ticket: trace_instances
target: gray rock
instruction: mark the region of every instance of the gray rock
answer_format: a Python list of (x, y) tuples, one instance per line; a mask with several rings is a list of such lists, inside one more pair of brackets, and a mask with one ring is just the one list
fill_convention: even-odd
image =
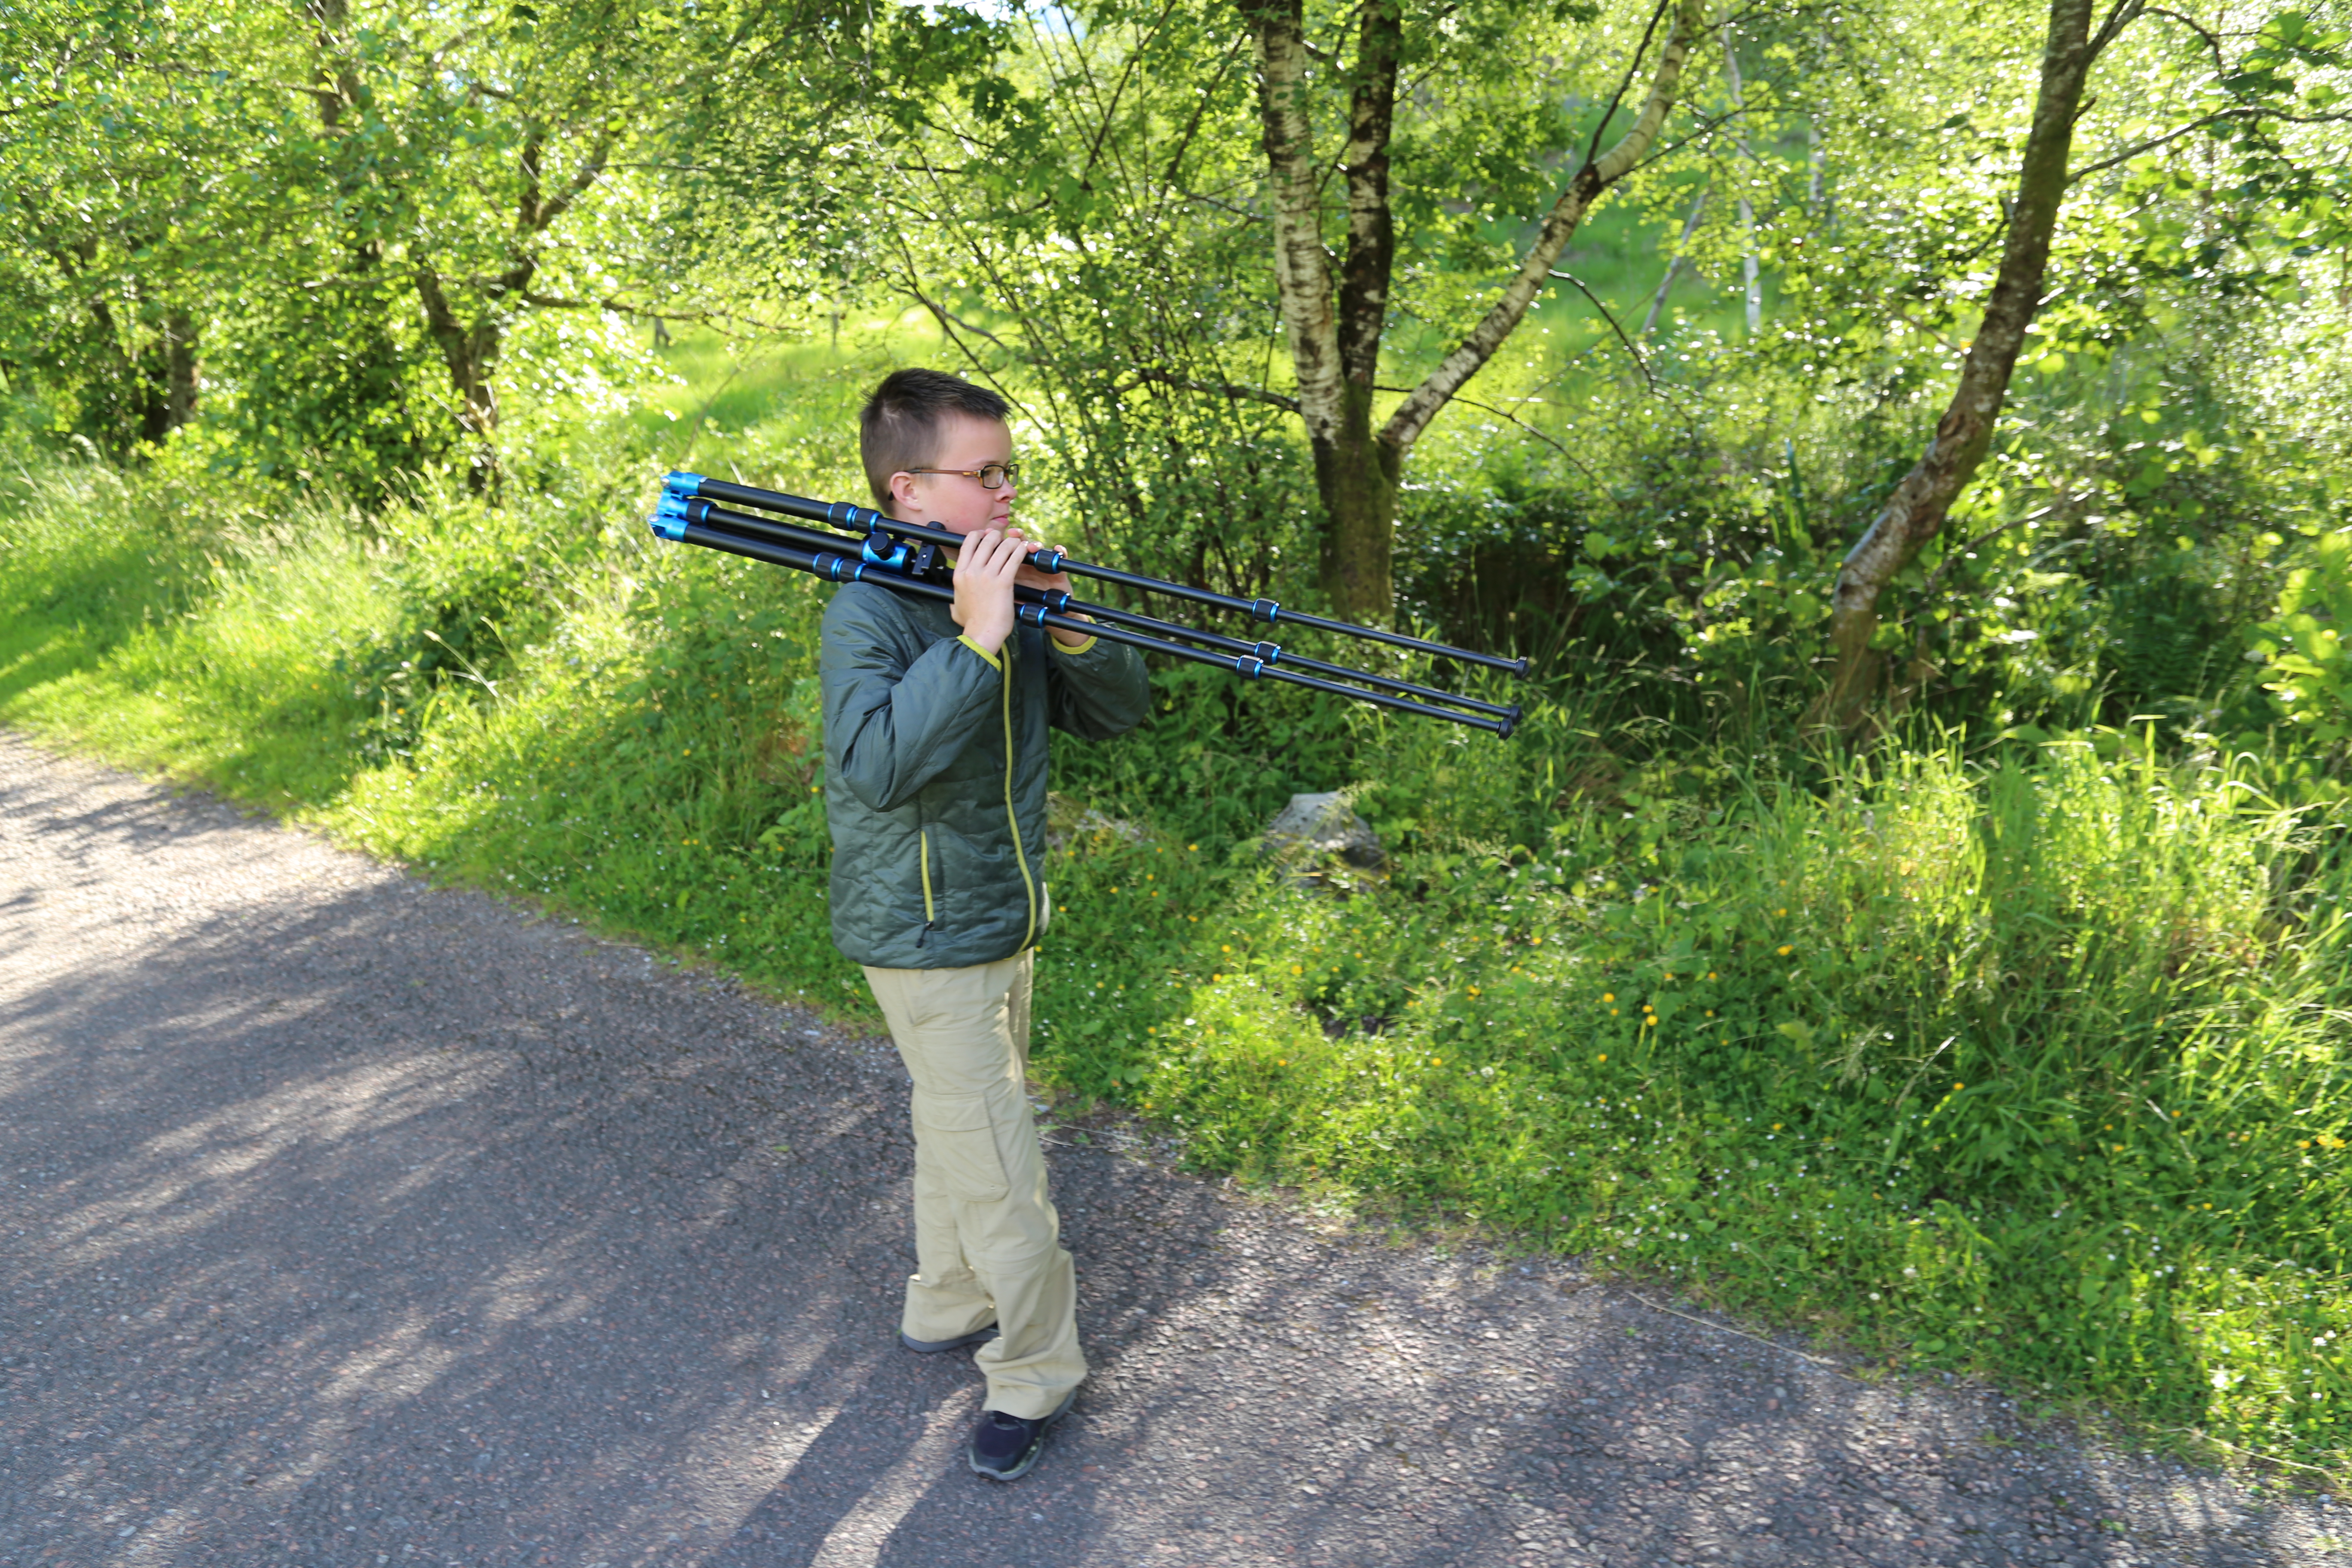
[(1370, 825), (1350, 808), (1342, 792), (1293, 795), (1287, 805), (1268, 826), (1263, 840), (1270, 851), (1308, 858), (1335, 856), (1358, 869), (1377, 870), (1385, 864), (1385, 853)]
[(1049, 851), (1056, 853), (1092, 842), (1115, 842), (1131, 846), (1143, 842), (1146, 836), (1140, 827), (1055, 792), (1047, 796), (1046, 842)]

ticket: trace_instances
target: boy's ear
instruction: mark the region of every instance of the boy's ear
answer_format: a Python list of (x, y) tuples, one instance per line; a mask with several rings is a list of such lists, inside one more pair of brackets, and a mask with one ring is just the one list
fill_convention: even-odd
[(889, 484), (892, 504), (889, 510), (892, 515), (904, 521), (918, 521), (922, 509), (918, 499), (918, 476), (900, 469), (892, 475)]

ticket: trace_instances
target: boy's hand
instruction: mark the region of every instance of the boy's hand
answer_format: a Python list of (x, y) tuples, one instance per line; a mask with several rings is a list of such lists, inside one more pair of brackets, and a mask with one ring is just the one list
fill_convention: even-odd
[(950, 616), (972, 641), (994, 656), (1015, 626), (1013, 588), (1026, 552), (1034, 547), (1015, 530), (991, 530), (968, 537), (958, 552), (952, 578), (955, 594)]

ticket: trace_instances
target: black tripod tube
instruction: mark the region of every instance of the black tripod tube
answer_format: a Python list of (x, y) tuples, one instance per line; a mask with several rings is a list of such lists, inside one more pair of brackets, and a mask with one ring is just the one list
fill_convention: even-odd
[[(1135, 613), (1076, 600), (1068, 595), (1024, 586), (1015, 588), (1017, 597), (1060, 613), (1087, 616), (1097, 621), (1128, 626), (1154, 636), (1192, 641), (1231, 653), (1250, 655), (1268, 665), (1280, 665), (1517, 721), (1524, 711), (1517, 705), (1503, 706), (1301, 656), (1270, 642), (1250, 642)], [(792, 547), (843, 554), (890, 571), (902, 568), (903, 545), (895, 553), (875, 548), (871, 539), (861, 541), (725, 509), (706, 499), (673, 500), (667, 497), (655, 514), (657, 532), (664, 519), (697, 523)]]
[[(1251, 654), (1234, 656), (1150, 637), (1123, 627), (1080, 619), (1036, 602), (1017, 605), (1016, 616), (1024, 624), (1107, 638), (1149, 651), (1225, 668), (1247, 679), (1270, 679), (1485, 730), (1507, 739), (1517, 718), (1490, 719), (1279, 668)], [(720, 527), (656, 512), (654, 528), (661, 537), (809, 574), (835, 582), (867, 582), (910, 596), (952, 602), (953, 587), (881, 567), (853, 555), (796, 548)]]
[[(1073, 573), (1145, 592), (1182, 598), (1272, 625), (1284, 622), (1526, 676), (1529, 661), (1524, 657), (1513, 659), (1423, 640), (1401, 634), (1283, 609), (1277, 601), (1244, 599), (1183, 584), (1073, 560), (1060, 549), (1045, 548), (1031, 552), (1028, 563), (1045, 574)], [(829, 503), (675, 470), (664, 480), (667, 491), (682, 499), (701, 498), (856, 530), (863, 533), (882, 533), (950, 548), (960, 544), (961, 537), (948, 531), (903, 521), (851, 503)]]

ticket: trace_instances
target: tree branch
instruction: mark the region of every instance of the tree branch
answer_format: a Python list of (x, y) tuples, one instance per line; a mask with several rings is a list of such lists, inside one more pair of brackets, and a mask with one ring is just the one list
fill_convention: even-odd
[(1691, 131), (1678, 138), (1657, 143), (1635, 166), (1636, 171), (1644, 169), (1700, 141), (1716, 130), (1747, 116), (1749, 111), (1740, 109), (1712, 116), (1700, 113), (1694, 113)]
[(1582, 161), (1589, 167), (1597, 155), (1602, 136), (1621, 104), (1646, 53), (1659, 23), (1666, 15), (1672, 0), (1659, 0), (1647, 23), (1636, 48), (1629, 58), (1625, 72), (1596, 123)]
[(1921, 595), (1923, 602), (1952, 566), (1979, 546), (2012, 529), (2040, 521), (2055, 513), (2071, 504), (2077, 498), (2063, 498), (2038, 510), (2000, 524), (1947, 552), (1944, 557), (1922, 585)]
[(575, 200), (600, 179), (610, 147), (610, 132), (600, 132), (586, 158), (575, 170), (562, 190), (538, 206), (538, 222), (532, 227), (532, 232), (542, 232), (572, 205)]
[(1656, 391), (1655, 383), (1641, 353), (1603, 302), (1584, 284), (1571, 274), (1553, 268), (1549, 274), (1552, 278), (1569, 282), (1582, 293), (1607, 323), (1631, 356), (1650, 391)]
[(1684, 223), (1680, 236), (1670, 256), (1665, 271), (1652, 300), (1639, 335), (1644, 339), (1652, 332), (1665, 304), (1685, 250), (1702, 218), (1710, 186), (1702, 185)]
[(516, 228), (519, 233), (533, 233), (544, 226), (538, 219), (541, 192), (541, 159), (544, 144), (544, 131), (536, 124), (530, 124), (516, 163), (523, 182), (517, 199)]
[(1300, 410), (1297, 400), (1268, 390), (1240, 384), (1204, 382), (1154, 370), (1139, 370), (1133, 374), (1133, 379), (1124, 385), (1114, 384), (1110, 390), (1115, 397), (1145, 384), (1158, 384), (1238, 400), (1260, 402), (1296, 415)]
[(1021, 360), (1026, 357), (984, 329), (963, 321), (923, 291), (912, 279), (914, 275), (910, 268), (908, 287), (909, 294), (940, 322), (943, 331), (970, 363), (977, 368), (983, 363), (957, 336), (959, 331), (985, 340), (1013, 359)]
[(1189, 121), (1177, 138), (1161, 183), (1171, 189), (1177, 186), (1182, 161), (1201, 126), (1220, 86), (1247, 37), (1246, 32), (1237, 32), (1219, 63), (1216, 72), (1199, 95)]
[(2162, 16), (2176, 22), (2194, 32), (2205, 43), (2217, 72), (2223, 68), (2224, 52), (2219, 37), (2200, 23), (2182, 13), (2162, 6), (2147, 6), (2145, 11), (2147, 15)]
[(2304, 116), (2269, 110), (2259, 105), (2241, 105), (2211, 112), (2160, 136), (2147, 141), (2068, 174), (2066, 183), (2070, 185), (2095, 174), (2167, 144), (2208, 125), (2227, 120), (2251, 118), (2273, 120), (2281, 123), (2302, 124), (2338, 123), (2352, 121), (2352, 111)]
[[(1580, 471), (1598, 482), (1598, 477), (1567, 447), (1551, 436), (1527, 423), (1507, 409), (1489, 405), (1466, 395), (1458, 395), (1454, 401), (1464, 406), (1491, 415), (1503, 420), (1552, 448), (1579, 468)], [(1411, 389), (1391, 385), (1378, 385), (1374, 390), (1384, 393), (1403, 394)], [(1533, 402), (1537, 400), (1530, 396), (1521, 401)]]
[(2090, 55), (2095, 59), (2142, 12), (2146, 0), (2116, 0), (2088, 45)]
[(568, 298), (525, 290), (515, 296), (523, 302), (541, 309), (572, 310), (600, 310), (635, 317), (668, 320), (703, 320), (703, 312), (656, 310), (611, 298), (591, 300)]
[(1395, 410), (1381, 431), (1381, 437), (1400, 450), (1408, 448), (1435, 416), (1487, 362), (1518, 324), (1549, 278), (1551, 268), (1593, 202), (1630, 172), (1653, 145), (1675, 101), (1686, 59), (1706, 19), (1705, 0), (1674, 0), (1674, 24), (1643, 106), (1634, 122), (1613, 148), (1580, 167), (1556, 202), (1517, 273), (1486, 315)]

